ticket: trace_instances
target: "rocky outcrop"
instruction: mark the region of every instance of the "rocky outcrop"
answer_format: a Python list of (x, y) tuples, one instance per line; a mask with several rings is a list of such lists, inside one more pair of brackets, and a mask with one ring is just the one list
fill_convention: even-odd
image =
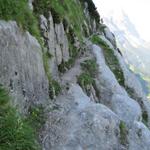
[(144, 126), (145, 125), (139, 122), (135, 122), (129, 133), (129, 150), (149, 150), (150, 138), (149, 140), (150, 136), (150, 132), (149, 129)]
[(98, 65), (99, 65), (98, 69), (99, 69), (97, 84), (101, 97), (100, 102), (104, 104), (114, 111), (118, 116), (128, 124), (131, 125), (133, 122), (133, 120), (137, 120), (140, 119), (141, 115), (141, 110), (138, 104), (133, 99), (129, 98), (127, 93), (126, 92), (119, 84), (114, 75), (106, 64), (104, 59), (104, 55), (101, 48), (95, 45), (93, 45), (93, 51), (95, 56), (97, 60)]
[(0, 61), (1, 59), (0, 68), (0, 83), (6, 87), (10, 89), (11, 94), (14, 98), (14, 104), (23, 112), (33, 103), (46, 103), (46, 102), (48, 98), (48, 82), (44, 69), (42, 55), (42, 50), (39, 44), (35, 38), (31, 36), (28, 32), (24, 33), (21, 31), (15, 22), (11, 22), (0, 21)]
[(49, 115), (49, 118), (45, 126), (45, 129), (43, 133), (43, 150), (60, 150), (64, 149), (69, 150), (83, 150), (85, 149), (90, 150), (94, 149), (95, 150), (99, 150), (120, 149), (119, 140), (119, 119), (113, 112), (103, 105), (99, 104), (95, 104), (93, 101), (92, 103), (88, 97), (87, 97), (79, 86), (74, 84), (75, 85), (71, 85), (70, 89), (66, 95), (59, 97), (56, 101), (57, 110), (53, 110)]
[(50, 71), (53, 77), (54, 78), (58, 79), (58, 65), (59, 65), (63, 62), (67, 62), (69, 59), (70, 58), (69, 53), (69, 44), (67, 36), (65, 31), (64, 30), (64, 26), (62, 22), (58, 23), (60, 24), (55, 24), (53, 20), (53, 18), (50, 12), (49, 13), (49, 17), (48, 19), (46, 18), (42, 15), (40, 17), (40, 25), (45, 42), (46, 46), (47, 44), (48, 52), (51, 56), (52, 55), (51, 59), (49, 61), (49, 65)]
[(138, 102), (141, 107), (142, 111), (142, 114), (145, 119), (143, 120), (146, 120), (148, 126), (150, 127), (150, 104), (147, 99), (143, 91), (142, 87), (140, 83), (134, 74), (130, 71), (125, 62), (123, 56), (122, 58), (122, 54), (119, 52), (118, 51), (113, 44), (114, 42), (111, 41), (115, 41), (115, 37), (114, 39), (113, 35), (111, 36), (112, 33), (110, 31), (106, 31), (111, 33), (107, 33), (108, 35), (111, 34), (110, 35), (109, 38), (101, 35), (100, 37), (108, 44), (113, 51), (118, 60), (120, 65), (123, 72), (125, 85), (125, 88), (130, 97), (131, 97)]

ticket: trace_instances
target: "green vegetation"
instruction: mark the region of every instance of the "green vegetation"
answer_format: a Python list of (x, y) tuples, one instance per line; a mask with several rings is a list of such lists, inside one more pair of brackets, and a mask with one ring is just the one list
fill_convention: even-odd
[(52, 56), (47, 52), (43, 52), (43, 58), (44, 68), (49, 81), (51, 81), (51, 75), (49, 67), (49, 61)]
[(15, 20), (19, 26), (21, 28), (28, 31), (40, 41), (40, 32), (38, 27), (38, 23), (36, 18), (33, 14), (31, 10), (29, 9), (28, 2), (27, 0), (0, 0), (0, 19), (7, 20), (5, 21), (11, 20)]
[(50, 54), (48, 53), (50, 52), (43, 52), (43, 57), (44, 67), (46, 74), (48, 78), (49, 84), (49, 96), (52, 100), (55, 96), (58, 96), (61, 91), (61, 87), (58, 82), (52, 79), (51, 74), (49, 67), (49, 62), (50, 64), (49, 60), (50, 62), (51, 57), (54, 57)]
[(12, 107), (9, 103), (10, 99), (8, 92), (9, 91), (7, 91), (1, 87), (0, 88), (0, 150), (36, 150), (40, 149), (38, 142), (37, 144), (36, 135), (36, 131), (32, 128), (30, 124), (27, 120), (23, 118), (17, 113), (16, 109)]
[[(70, 58), (67, 62), (63, 61), (62, 62), (58, 67), (58, 70), (62, 73), (66, 72), (68, 70), (74, 65), (75, 61), (79, 54), (79, 49), (77, 49), (74, 45), (75, 41), (74, 36), (75, 38), (75, 34), (72, 28), (70, 26), (69, 29), (67, 33), (67, 36), (69, 40), (69, 52)], [(66, 24), (65, 22), (64, 20), (64, 24)], [(64, 25), (66, 26), (68, 25)]]
[(135, 93), (134, 89), (131, 88), (127, 86), (125, 86), (125, 88), (130, 97), (134, 99), (137, 99), (135, 95)]
[(63, 61), (58, 67), (58, 70), (62, 73), (64, 73), (68, 70), (73, 66), (75, 62), (75, 58), (71, 57), (73, 58), (71, 58), (66, 62)]
[(26, 119), (29, 123), (36, 131), (36, 133), (38, 133), (40, 129), (41, 129), (44, 124), (46, 120), (44, 109), (45, 108), (41, 105), (34, 105), (36, 106), (31, 106), (28, 111), (28, 115)]
[(42, 14), (46, 17), (48, 18), (49, 16), (49, 12), (50, 10), (53, 16), (54, 22), (56, 23), (60, 23), (61, 19), (60, 15), (55, 11), (55, 8), (54, 10), (52, 6), (51, 3), (52, 5), (52, 0), (36, 0), (33, 2), (34, 10), (35, 14), (38, 16)]
[(88, 59), (90, 60), (86, 60), (82, 63), (81, 64), (82, 69), (86, 72), (87, 72), (93, 77), (95, 77), (97, 73), (97, 67), (96, 60), (94, 59)]
[(66, 23), (72, 26), (77, 37), (81, 40), (82, 40), (82, 26), (84, 22), (84, 16), (83, 11), (80, 5), (76, 1), (72, 0), (35, 0), (33, 4), (34, 6), (34, 10), (35, 14), (42, 14), (48, 17), (48, 12), (51, 11), (54, 19), (55, 24), (65, 20), (65, 24)]
[(51, 99), (54, 99), (55, 96), (58, 96), (61, 91), (61, 87), (59, 83), (55, 80), (51, 80), (53, 81), (50, 81), (49, 86), (49, 95)]
[(117, 81), (118, 79), (119, 84), (125, 87), (124, 79), (124, 75), (122, 71), (121, 67), (117, 58), (114, 53), (113, 49), (110, 48), (108, 44), (99, 37), (97, 35), (93, 35), (95, 36), (92, 36), (91, 41), (96, 44), (100, 46), (103, 50), (105, 58), (105, 60), (107, 64), (110, 68), (116, 77)]
[(84, 88), (90, 85), (92, 85), (92, 84), (94, 81), (91, 76), (87, 73), (82, 73), (78, 78), (78, 82), (81, 87)]
[(120, 141), (122, 145), (126, 145), (128, 142), (127, 136), (128, 132), (125, 124), (122, 120), (119, 125), (120, 133)]
[(96, 86), (94, 78), (96, 76), (97, 72), (97, 65), (95, 60), (93, 59), (88, 59), (90, 60), (85, 60), (82, 64), (81, 62), (81, 67), (83, 71), (83, 73), (78, 76), (77, 80), (78, 84), (82, 87), (83, 91), (84, 89), (89, 96), (90, 85), (91, 86), (93, 86), (96, 92), (96, 94), (99, 98), (99, 93)]
[(146, 111), (143, 111), (142, 114), (142, 121), (148, 128), (148, 115)]
[(86, 2), (88, 4), (88, 8), (91, 18), (95, 18), (96, 21), (99, 25), (100, 21), (100, 16), (98, 12), (96, 7), (95, 6), (95, 5), (92, 0), (81, 0), (79, 1), (83, 4)]
[(78, 83), (87, 94), (88, 95), (90, 95), (90, 86), (94, 84), (94, 79), (89, 75), (91, 74), (87, 73), (83, 72), (85, 73), (80, 74), (77, 79), (77, 81)]

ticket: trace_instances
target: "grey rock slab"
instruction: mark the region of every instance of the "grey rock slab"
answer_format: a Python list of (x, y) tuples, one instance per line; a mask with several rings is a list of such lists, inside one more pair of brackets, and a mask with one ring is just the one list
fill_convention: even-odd
[(50, 150), (48, 149), (55, 150), (94, 150), (119, 150), (120, 145), (118, 141), (119, 139), (119, 129), (118, 127), (120, 122), (117, 116), (109, 109), (103, 105), (94, 103), (87, 97), (79, 86), (74, 83), (70, 88), (68, 94), (57, 99), (56, 102), (59, 107), (58, 110), (54, 110), (50, 113), (49, 118), (45, 127), (45, 131), (43, 137), (43, 150)]
[(98, 73), (96, 83), (97, 86), (101, 97), (100, 102), (104, 104), (112, 110), (123, 120), (124, 120), (130, 127), (134, 120), (139, 120), (141, 117), (141, 110), (139, 104), (128, 96), (127, 92), (120, 86), (114, 75), (107, 65), (106, 65), (104, 56), (103, 51), (99, 46), (95, 45), (94, 44), (92, 48), (93, 52), (93, 53), (96, 58), (98, 66)]
[(40, 46), (37, 40), (27, 32), (22, 32), (18, 27), (16, 23), (11, 21), (10, 22), (0, 21), (0, 76), (0, 83), (9, 88), (11, 93), (14, 97), (14, 103), (19, 106), (17, 107), (22, 111), (24, 111), (26, 107), (27, 109), (31, 103), (43, 103), (47, 101), (48, 97), (48, 83), (47, 78), (45, 74), (42, 57), (42, 51)]
[(139, 122), (135, 122), (133, 126), (129, 131), (129, 150), (149, 150), (150, 148), (150, 131), (143, 123)]

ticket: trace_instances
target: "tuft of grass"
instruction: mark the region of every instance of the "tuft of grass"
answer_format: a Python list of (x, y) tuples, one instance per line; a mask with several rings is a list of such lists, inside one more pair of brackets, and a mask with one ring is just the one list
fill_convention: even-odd
[(93, 43), (98, 45), (103, 48), (103, 50), (105, 58), (107, 64), (110, 68), (116, 77), (117, 81), (118, 79), (119, 84), (123, 86), (124, 88), (125, 86), (124, 75), (118, 60), (114, 53), (113, 49), (110, 48), (108, 44), (99, 37), (97, 35), (93, 35), (95, 36), (92, 36), (91, 40)]
[(51, 55), (47, 52), (43, 52), (43, 58), (44, 68), (49, 81), (51, 81), (51, 73), (49, 67), (49, 61), (52, 56), (53, 55)]
[(120, 121), (119, 127), (120, 131), (120, 141), (122, 145), (126, 145), (128, 142), (127, 136), (128, 132), (125, 124), (123, 121)]
[(82, 64), (81, 62), (81, 66), (84, 71), (89, 73), (92, 77), (95, 77), (97, 73), (97, 67), (96, 60), (92, 59), (88, 59), (90, 60), (85, 60)]
[(82, 75), (81, 73), (80, 75), (77, 79), (77, 81), (82, 88), (87, 94), (88, 95), (90, 95), (90, 86), (93, 86), (94, 90), (95, 88), (96, 96), (99, 97), (100, 97), (99, 92), (96, 85), (95, 80), (96, 79), (94, 79), (97, 73), (97, 67), (96, 60), (94, 59), (87, 59), (89, 60), (85, 60), (82, 64), (81, 62), (81, 67), (83, 71)]
[(83, 73), (78, 77), (77, 81), (82, 88), (84, 89), (88, 87), (88, 86), (93, 84), (94, 80), (93, 79), (90, 75), (89, 73)]
[(0, 0), (0, 19), (3, 20), (9, 21), (10, 20), (15, 20), (20, 28), (21, 28), (28, 31), (40, 41), (40, 33), (38, 25), (38, 22), (36, 18), (33, 14), (28, 5), (28, 1), (26, 0)]
[(10, 99), (8, 91), (7, 92), (4, 88), (0, 87), (0, 150), (39, 150), (40, 148), (38, 143), (36, 139), (35, 130), (31, 127), (29, 123), (17, 113), (16, 109), (12, 107), (9, 103)]
[(59, 95), (61, 91), (61, 86), (60, 85), (56, 80), (52, 80), (51, 82), (50, 80), (49, 87), (49, 95), (51, 99), (54, 99), (54, 97)]
[(36, 131), (36, 133), (38, 133), (40, 129), (41, 129), (44, 124), (46, 120), (46, 118), (44, 108), (42, 105), (34, 105), (36, 106), (31, 106), (28, 110), (28, 115), (26, 119), (29, 123)]

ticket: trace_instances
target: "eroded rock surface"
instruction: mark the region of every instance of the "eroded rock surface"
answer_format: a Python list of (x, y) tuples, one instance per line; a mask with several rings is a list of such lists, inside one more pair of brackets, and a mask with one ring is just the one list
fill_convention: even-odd
[(10, 22), (0, 21), (0, 76), (0, 83), (4, 85), (5, 87), (9, 87), (11, 93), (14, 97), (14, 104), (17, 105), (20, 110), (23, 111), (32, 103), (43, 103), (47, 101), (48, 97), (48, 83), (43, 64), (42, 53), (41, 47), (40, 46), (36, 39), (33, 37), (28, 33), (23, 33), (18, 27), (15, 22)]
[(45, 126), (45, 130), (43, 134), (44, 138), (43, 139), (43, 150), (63, 150), (61, 149), (68, 150), (104, 150), (108, 150), (119, 149), (120, 145), (119, 144), (119, 129), (118, 127), (120, 122), (117, 116), (113, 112), (103, 105), (92, 102), (90, 100), (84, 93), (81, 88), (77, 84), (72, 84), (66, 96), (62, 96), (57, 99), (56, 102), (58, 109), (50, 112), (48, 121)]

